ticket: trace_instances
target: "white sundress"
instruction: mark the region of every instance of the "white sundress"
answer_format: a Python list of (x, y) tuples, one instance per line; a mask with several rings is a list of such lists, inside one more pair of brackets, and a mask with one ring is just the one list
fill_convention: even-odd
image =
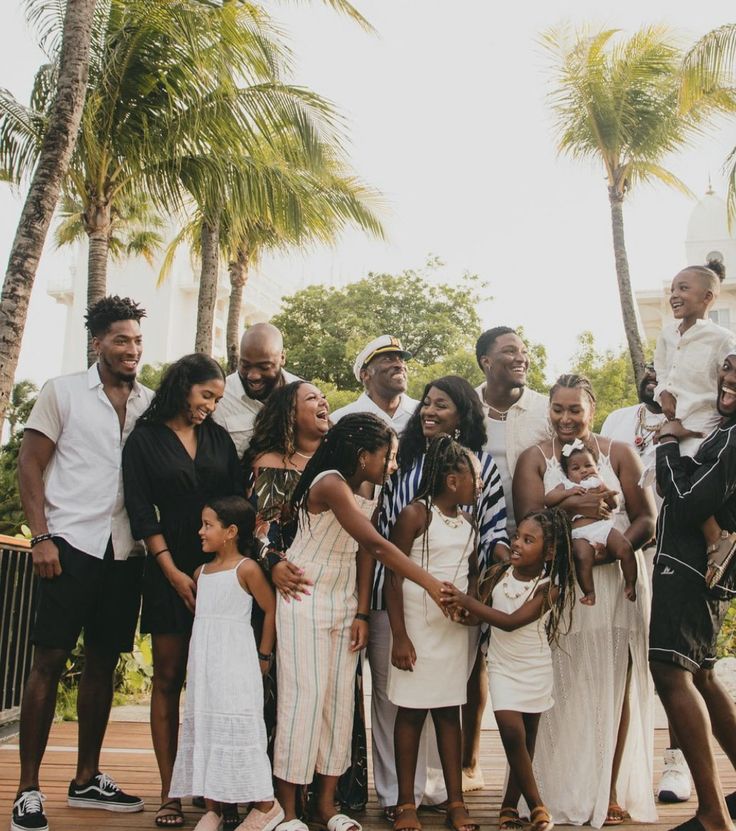
[(189, 650), (185, 710), (169, 797), (201, 795), (213, 800), (233, 803), (273, 800), (273, 788), (263, 713), (263, 684), (251, 622), (252, 596), (241, 587), (237, 572), (242, 560), (230, 570), (208, 573), (203, 565), (197, 584), (196, 610)]
[[(618, 562), (593, 568), (596, 602), (591, 608), (576, 603), (569, 632), (561, 631), (558, 645), (552, 647), (555, 706), (541, 717), (533, 767), (541, 795), (555, 823), (601, 827), (607, 813), (612, 765), (626, 683), (628, 662), (631, 655), (630, 721), (616, 789), (619, 804), (638, 822), (656, 822), (652, 780), (653, 744), (653, 688), (647, 664), (647, 643), (650, 608), (650, 591), (643, 555), (636, 551), (638, 567), (637, 599), (634, 603), (625, 598), (623, 576)], [(544, 491), (548, 492), (564, 480), (558, 459), (545, 457)], [(608, 487), (620, 493), (622, 489), (608, 458), (599, 448), (599, 476)], [(617, 529), (623, 533), (630, 524), (623, 501), (614, 521)]]

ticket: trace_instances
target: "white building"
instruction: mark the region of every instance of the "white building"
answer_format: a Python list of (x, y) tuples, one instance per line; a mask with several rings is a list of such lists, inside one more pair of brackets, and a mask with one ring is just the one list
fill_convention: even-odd
[[(706, 193), (693, 210), (688, 223), (685, 245), (685, 265), (705, 265), (709, 259), (720, 259), (726, 267), (726, 274), (719, 297), (710, 312), (710, 317), (717, 323), (736, 332), (736, 226), (730, 231), (728, 227), (726, 202), (709, 187)], [(636, 292), (635, 296), (644, 333), (647, 340), (655, 341), (665, 324), (673, 319), (669, 305), (671, 279), (666, 281), (657, 289)]]
[[(143, 258), (132, 258), (108, 263), (107, 293), (130, 297), (140, 303), (147, 311), (147, 316), (142, 322), (145, 343), (144, 362), (151, 364), (169, 362), (194, 350), (200, 263), (193, 262), (189, 252), (182, 247), (178, 253), (168, 278), (162, 285), (157, 286), (161, 256), (151, 266)], [(47, 282), (48, 295), (67, 307), (61, 373), (67, 373), (86, 368), (86, 332), (83, 321), (87, 291), (87, 241), (74, 246), (68, 270)], [(270, 319), (279, 309), (281, 297), (296, 290), (297, 286), (278, 285), (263, 274), (253, 270), (244, 289), (241, 313), (241, 327)], [(221, 267), (214, 323), (213, 354), (219, 358), (226, 354), (225, 335), (230, 285), (226, 268)]]

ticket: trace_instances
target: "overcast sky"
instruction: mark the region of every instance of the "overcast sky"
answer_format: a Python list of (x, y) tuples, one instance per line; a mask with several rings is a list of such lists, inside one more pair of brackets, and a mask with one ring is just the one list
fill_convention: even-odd
[[(613, 260), (607, 191), (602, 169), (557, 157), (547, 102), (548, 58), (539, 45), (539, 33), (560, 22), (602, 24), (631, 32), (647, 23), (667, 23), (688, 44), (709, 29), (734, 20), (733, 3), (724, 0), (676, 5), (669, 0), (619, 0), (614, 7), (584, 0), (537, 0), (499, 5), (477, 0), (354, 0), (378, 32), (372, 35), (314, 1), (310, 4), (267, 3), (287, 31), (295, 54), (294, 79), (333, 100), (349, 120), (353, 168), (383, 193), (388, 207), (383, 215), (389, 238), (385, 244), (347, 233), (335, 249), (263, 264), (288, 293), (295, 282), (357, 279), (372, 271), (396, 272), (421, 266), (431, 253), (447, 263), (441, 274), (450, 282), (466, 270), (478, 274), (490, 285), (480, 310), (484, 325), (523, 325), (530, 338), (547, 344), (552, 372), (565, 370), (580, 331), (593, 328), (599, 346), (616, 348), (623, 340)], [(694, 201), (658, 185), (632, 193), (625, 206), (626, 234), (634, 289), (658, 287), (685, 264), (684, 239)], [(62, 339), (63, 311), (44, 293), (47, 277), (66, 266), (66, 259), (47, 247), (34, 291), (18, 376), (41, 380), (60, 371), (60, 354), (50, 346), (50, 332)], [(41, 60), (17, 0), (6, 0), (0, 37), (0, 83), (26, 102), (34, 72)], [(710, 177), (718, 194), (726, 192), (722, 167), (727, 151), (736, 144), (736, 120), (723, 121), (711, 136), (665, 163), (701, 197)], [(3, 186), (0, 190), (0, 253), (5, 264), (20, 208), (19, 200)]]

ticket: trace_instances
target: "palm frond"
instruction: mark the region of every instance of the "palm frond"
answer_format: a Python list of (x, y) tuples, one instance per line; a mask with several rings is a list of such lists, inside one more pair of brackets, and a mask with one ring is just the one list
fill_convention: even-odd
[(736, 24), (726, 24), (709, 32), (696, 42), (683, 59), (683, 80), (680, 95), (680, 107), (683, 112), (689, 111), (703, 96), (707, 96), (722, 87), (729, 88), (733, 87), (736, 70)]

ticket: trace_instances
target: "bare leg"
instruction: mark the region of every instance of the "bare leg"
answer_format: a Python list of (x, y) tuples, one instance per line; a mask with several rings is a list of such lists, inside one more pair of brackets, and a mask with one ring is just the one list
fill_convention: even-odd
[(526, 728), (527, 720), (533, 719), (534, 733), (533, 740), (536, 740), (536, 730), (539, 720), (539, 714), (523, 714), (508, 710), (494, 711), (501, 738), (511, 771), (508, 787), (502, 805), (516, 808), (518, 803), (520, 790), (531, 810), (543, 804), (532, 769), (533, 747), (532, 742), (532, 753), (529, 752), (528, 739)]
[(580, 602), (586, 605), (595, 605), (595, 592), (593, 574), (593, 567), (595, 555), (594, 547), (586, 540), (582, 539), (573, 539), (573, 551), (577, 580), (583, 594)]
[(736, 769), (736, 707), (732, 699), (718, 679), (714, 671), (702, 669), (693, 675), (693, 681), (697, 690), (703, 698), (710, 718), (711, 728), (714, 736), (731, 763)]
[(632, 666), (631, 656), (629, 653), (626, 674), (626, 683), (617, 733), (616, 745), (612, 762), (612, 767), (609, 800), (609, 804), (613, 805), (617, 803), (616, 781), (617, 781), (625, 747), (626, 737), (629, 729), (630, 721), (630, 686)]
[(635, 587), (638, 575), (638, 570), (636, 558), (632, 547), (628, 540), (614, 528), (609, 534), (606, 547), (610, 554), (620, 561), (622, 571), (625, 583), (624, 593), (627, 598), (633, 602), (636, 598), (636, 591)]
[[(650, 668), (659, 696), (680, 741), (681, 747), (689, 766), (698, 797), (697, 817), (707, 831), (732, 831), (733, 827), (723, 797), (720, 779), (710, 741), (710, 719), (705, 700), (696, 687), (692, 674), (676, 665), (663, 662), (651, 661)], [(718, 707), (719, 692), (714, 689), (708, 692), (713, 703)], [(701, 685), (708, 683), (704, 678), (698, 680)], [(719, 730), (729, 719), (724, 718)]]
[(479, 766), (479, 757), (482, 719), (488, 697), (488, 685), (486, 665), (485, 660), (479, 648), (474, 665), (468, 681), (467, 690), (467, 702), (462, 708), (462, 768), (467, 776), (474, 778), (480, 773)]
[(151, 730), (153, 744), (161, 779), (161, 802), (167, 802), (178, 742), (180, 696), (185, 677), (189, 638), (185, 635), (167, 635), (152, 635), (153, 669), (153, 682), (151, 698)]
[(35, 648), (33, 664), (24, 689), (21, 707), (19, 744), (20, 748), (20, 774), (18, 791), (30, 788), (38, 789), (40, 765), (45, 751), (54, 714), (59, 680), (64, 669), (69, 651), (38, 646)]
[[(537, 713), (523, 713), (522, 717), (526, 735), (525, 742), (529, 758), (533, 762), (535, 748), (537, 735), (541, 714)], [(521, 788), (515, 774), (514, 769), (510, 767), (509, 776), (506, 790), (502, 802), (502, 807), (508, 806), (516, 809), (522, 794)]]
[(319, 779), (316, 797), (316, 811), (317, 817), (325, 823), (336, 813), (336, 794), (338, 782), (340, 777), (320, 774)]
[(99, 758), (109, 717), (113, 694), (113, 675), (119, 659), (119, 653), (106, 652), (93, 647), (85, 647), (85, 664), (80, 681), (77, 702), (77, 708), (79, 729), (77, 766), (75, 780), (76, 784), (84, 784), (99, 772)]
[(211, 811), (220, 816), (222, 815), (222, 802), (212, 800), (205, 798), (205, 807), (206, 811)]
[[(416, 770), (419, 744), (422, 729), (426, 720), (427, 710), (398, 707), (394, 728), (395, 761), (398, 784), (398, 804), (414, 804), (414, 779)], [(440, 756), (442, 759), (442, 751), (440, 747)]]
[(299, 785), (274, 777), (274, 781), (277, 798), (283, 809), (285, 814), (284, 820), (287, 821), (295, 819), (297, 815), (296, 810), (296, 802), (297, 792)]
[(460, 706), (430, 709), (430, 713), (434, 723), (439, 751), (448, 799), (447, 822), (453, 828), (469, 831), (473, 826), (463, 805), (462, 788), (462, 757), (461, 753), (462, 745), (460, 722)]

